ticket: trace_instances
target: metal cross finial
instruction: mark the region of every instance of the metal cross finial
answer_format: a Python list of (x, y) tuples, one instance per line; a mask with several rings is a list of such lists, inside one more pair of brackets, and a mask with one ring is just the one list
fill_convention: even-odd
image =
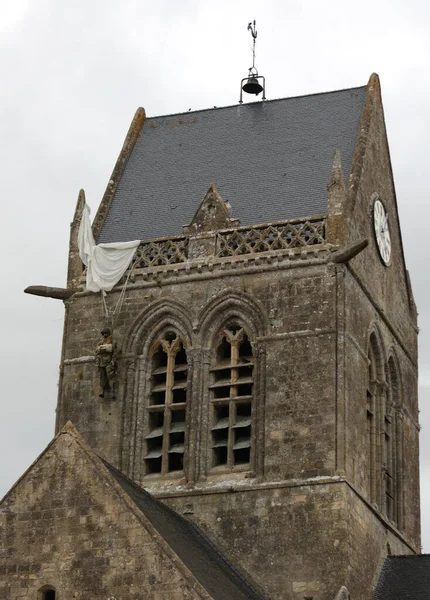
[(251, 21), (248, 25), (247, 30), (251, 31), (251, 34), (253, 38), (253, 49), (252, 47), (253, 55), (253, 62), (252, 66), (249, 70), (249, 73), (252, 74), (257, 72), (255, 66), (255, 44), (257, 36), (256, 23), (255, 19), (252, 24), (252, 22)]
[(257, 37), (257, 32), (255, 26), (256, 28), (256, 22), (254, 19), (253, 24), (251, 21), (248, 25), (248, 27), (247, 29), (251, 31), (252, 37), (253, 35), (254, 41)]

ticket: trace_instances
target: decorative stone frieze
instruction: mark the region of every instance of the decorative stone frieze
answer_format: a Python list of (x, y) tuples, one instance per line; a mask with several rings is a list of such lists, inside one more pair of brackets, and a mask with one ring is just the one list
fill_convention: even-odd
[(315, 220), (297, 221), (264, 225), (246, 228), (239, 228), (232, 231), (218, 232), (217, 239), (216, 256), (221, 257), (233, 256), (294, 248), (303, 248), (325, 243), (325, 218), (316, 218)]

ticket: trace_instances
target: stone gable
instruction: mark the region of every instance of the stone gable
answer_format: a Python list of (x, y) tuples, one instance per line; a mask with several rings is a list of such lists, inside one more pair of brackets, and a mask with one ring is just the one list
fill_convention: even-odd
[(58, 589), (58, 600), (85, 598), (127, 600), (155, 599), (160, 600), (208, 600), (212, 597), (205, 592), (157, 533), (133, 505), (96, 456), (92, 453), (69, 426), (54, 441), (5, 498), (1, 506), (0, 597), (5, 600), (29, 599), (38, 598), (38, 591), (46, 585)]

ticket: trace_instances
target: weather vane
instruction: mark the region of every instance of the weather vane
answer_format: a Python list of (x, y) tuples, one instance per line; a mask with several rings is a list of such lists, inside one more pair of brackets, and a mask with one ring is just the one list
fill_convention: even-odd
[[(241, 85), (240, 98), (239, 103), (243, 103), (242, 94), (242, 90), (246, 93), (253, 94), (257, 95), (263, 91), (263, 95), (262, 99), (265, 100), (265, 79), (263, 76), (259, 76), (257, 70), (255, 66), (255, 46), (257, 35), (256, 24), (255, 20), (249, 23), (247, 28), (251, 33), (253, 40), (253, 45), (252, 49), (253, 55), (253, 61), (252, 66), (248, 70), (248, 76), (241, 80)], [(263, 86), (259, 83), (259, 79), (263, 79)], [(246, 83), (242, 82), (246, 81)]]
[(252, 47), (253, 55), (253, 62), (252, 66), (249, 70), (249, 75), (254, 74), (258, 75), (258, 73), (255, 67), (255, 46), (257, 35), (256, 26), (256, 22), (254, 19), (253, 24), (251, 21), (248, 25), (247, 30), (251, 31), (251, 34), (253, 38), (253, 49)]

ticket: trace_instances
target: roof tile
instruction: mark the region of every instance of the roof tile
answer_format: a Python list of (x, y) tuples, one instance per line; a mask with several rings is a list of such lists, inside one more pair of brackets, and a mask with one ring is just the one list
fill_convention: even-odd
[(411, 555), (407, 556), (391, 556), (386, 558), (383, 565), (378, 583), (375, 591), (374, 600), (428, 600), (430, 596), (430, 555)]
[(103, 461), (106, 467), (118, 482), (126, 493), (148, 519), (214, 600), (264, 600), (265, 596), (261, 596), (203, 532), (192, 522), (186, 519), (142, 489), (109, 464)]
[(135, 239), (146, 239), (181, 234), (183, 225), (190, 223), (197, 208), (208, 187), (213, 183), (225, 202), (230, 201), (233, 217), (240, 219), (242, 226), (300, 217), (313, 216), (327, 213), (327, 191), (335, 150), (340, 149), (345, 177), (349, 174), (367, 87), (360, 87), (340, 91), (150, 118), (146, 120), (120, 181), (110, 210), (99, 237), (99, 242), (125, 241)]

